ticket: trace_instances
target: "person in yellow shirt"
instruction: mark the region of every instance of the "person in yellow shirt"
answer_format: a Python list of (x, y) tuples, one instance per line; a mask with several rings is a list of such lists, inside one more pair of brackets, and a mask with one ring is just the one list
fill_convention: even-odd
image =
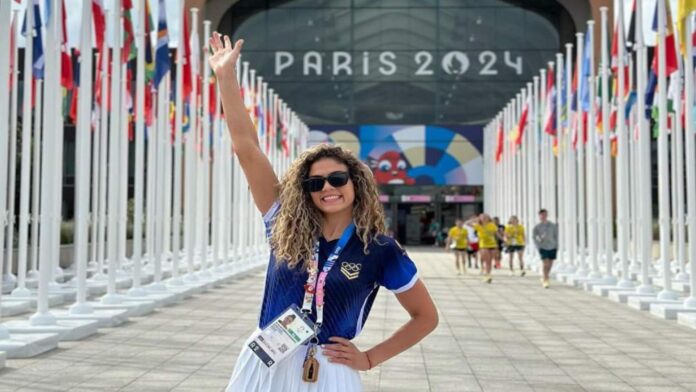
[(524, 277), (526, 273), (524, 269), (523, 255), (525, 247), (526, 239), (524, 226), (520, 225), (517, 216), (514, 215), (510, 217), (508, 224), (505, 228), (505, 243), (507, 248), (506, 250), (509, 255), (509, 260), (510, 274), (514, 276), (514, 255), (517, 254), (519, 260), (520, 276)]
[(467, 229), (463, 227), (463, 220), (458, 218), (455, 223), (455, 225), (449, 230), (445, 245), (445, 250), (453, 250), (455, 258), (455, 266), (457, 270), (457, 274), (461, 276), (462, 270), (466, 273), (466, 264), (465, 257), (468, 257), (467, 253), (468, 241), (468, 233)]
[(481, 214), (467, 221), (476, 231), (479, 238), (479, 250), (481, 258), (482, 266), (484, 270), (484, 275), (483, 282), (488, 283), (492, 282), (491, 268), (492, 260), (498, 248), (497, 240), (498, 227), (491, 219), (489, 215), (485, 214)]

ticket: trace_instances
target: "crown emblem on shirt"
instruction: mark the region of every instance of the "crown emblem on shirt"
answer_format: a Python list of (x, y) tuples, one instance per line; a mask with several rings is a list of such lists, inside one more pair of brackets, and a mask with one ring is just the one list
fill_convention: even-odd
[(342, 262), (340, 270), (343, 275), (349, 280), (356, 279), (359, 275), (362, 266), (361, 263)]

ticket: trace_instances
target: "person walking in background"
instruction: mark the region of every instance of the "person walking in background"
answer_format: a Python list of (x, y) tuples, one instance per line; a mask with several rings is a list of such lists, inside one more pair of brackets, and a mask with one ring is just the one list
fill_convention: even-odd
[(509, 254), (509, 262), (510, 274), (514, 276), (514, 257), (517, 253), (519, 260), (520, 276), (524, 277), (526, 273), (524, 269), (523, 255), (526, 239), (524, 226), (520, 225), (517, 216), (514, 215), (510, 217), (508, 224), (505, 228), (504, 235), (507, 253)]
[(498, 246), (496, 240), (498, 229), (495, 223), (491, 220), (490, 216), (484, 213), (467, 221), (476, 230), (479, 240), (479, 248), (484, 276), (483, 282), (488, 283), (492, 283), (492, 277), (491, 270), (493, 258)]
[[(463, 227), (468, 231), (467, 262), (468, 268), (472, 268), (472, 259), (474, 263), (474, 268), (479, 269), (479, 252), (478, 254), (479, 246), (479, 242), (478, 237), (475, 230), (470, 226), (465, 223)], [(480, 271), (482, 274), (482, 269)]]
[(442, 230), (440, 229), (440, 225), (438, 221), (433, 218), (430, 224), (428, 229), (429, 233), (433, 238), (435, 247), (438, 247), (443, 245), (445, 237), (442, 234)]
[(455, 224), (449, 231), (445, 246), (446, 250), (452, 249), (455, 257), (455, 265), (458, 275), (462, 275), (462, 269), (465, 273), (467, 266), (464, 259), (469, 257), (466, 252), (468, 244), (468, 233), (467, 229), (463, 227), (463, 219), (457, 218)]
[(540, 222), (533, 228), (533, 238), (535, 245), (539, 251), (543, 264), (543, 271), (542, 284), (544, 288), (549, 288), (549, 274), (557, 255), (558, 239), (558, 229), (556, 224), (548, 220), (548, 213), (546, 209), (541, 209), (539, 212), (539, 218)]
[(501, 268), (502, 255), (504, 248), (504, 234), (505, 226), (501, 225), (498, 217), (494, 217), (493, 220), (498, 229), (496, 233), (496, 238), (497, 248), (493, 255), (493, 261), (495, 270)]

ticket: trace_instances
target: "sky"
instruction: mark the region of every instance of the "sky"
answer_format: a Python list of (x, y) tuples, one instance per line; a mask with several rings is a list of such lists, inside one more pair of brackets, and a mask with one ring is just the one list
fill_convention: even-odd
[[(82, 13), (81, 0), (65, 0), (68, 20), (68, 39), (70, 47), (77, 47), (79, 42), (80, 22)], [(177, 4), (180, 4), (180, 0), (164, 0), (166, 7), (170, 47), (176, 47), (178, 42), (179, 22), (181, 15), (181, 11), (177, 8)], [(643, 7), (643, 22), (645, 43), (650, 46), (654, 46), (655, 42), (655, 34), (651, 30), (653, 14), (657, 0), (639, 0)], [(624, 1), (625, 19), (625, 28), (628, 29), (628, 23), (630, 16), (629, 11), (633, 0), (614, 0), (615, 7), (619, 1)], [(154, 23), (157, 24), (158, 6), (158, 0), (149, 0)], [(24, 16), (24, 5), (27, 1), (23, 0), (21, 5), (12, 1), (13, 9), (19, 10), (19, 20), (23, 20)], [(677, 0), (670, 0), (670, 6), (673, 13), (676, 13)], [(24, 38), (19, 33), (18, 42), (20, 47), (24, 47)], [(103, 0), (107, 9), (112, 6), (113, 0)], [(599, 35), (600, 27), (596, 24), (595, 31), (598, 37)], [(135, 7), (137, 8), (139, 1), (133, 1)], [(137, 18), (134, 18), (134, 23), (137, 29)], [(109, 38), (112, 33), (107, 33)], [(44, 1), (39, 1), (43, 5)], [(202, 31), (198, 33), (202, 36)]]

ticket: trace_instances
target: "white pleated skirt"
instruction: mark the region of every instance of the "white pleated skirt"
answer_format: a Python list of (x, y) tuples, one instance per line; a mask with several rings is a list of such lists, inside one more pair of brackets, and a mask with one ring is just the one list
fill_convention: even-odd
[(235, 365), (231, 378), (225, 392), (358, 392), (362, 392), (362, 387), (359, 372), (344, 365), (330, 363), (318, 347), (315, 357), (320, 364), (318, 380), (314, 383), (307, 383), (302, 380), (303, 366), (307, 347), (301, 347), (288, 357), (270, 369), (263, 364), (248, 346), (251, 336), (245, 343)]

